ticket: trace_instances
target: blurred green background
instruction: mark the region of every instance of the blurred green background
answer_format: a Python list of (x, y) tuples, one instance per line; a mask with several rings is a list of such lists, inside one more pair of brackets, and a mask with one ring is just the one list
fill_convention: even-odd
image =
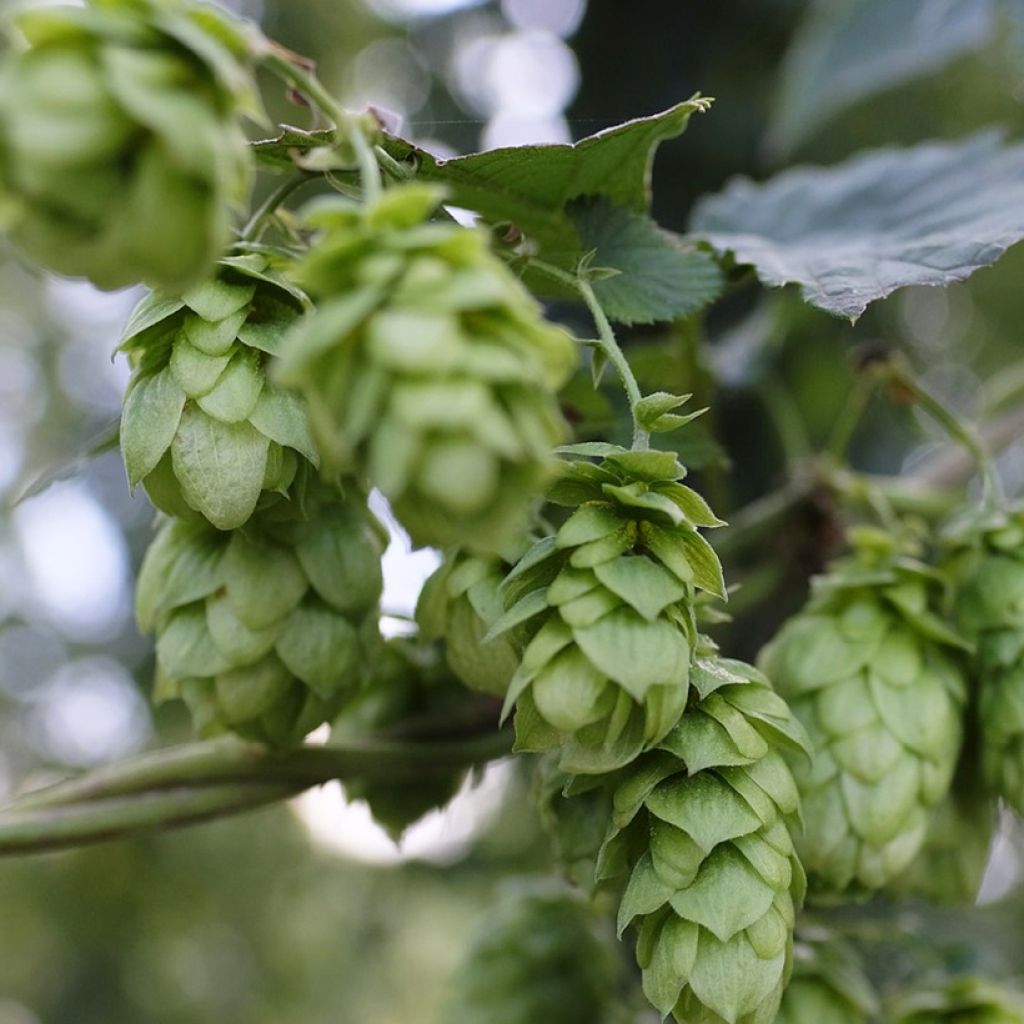
[[(318, 59), (326, 83), (352, 107), (377, 106), (406, 135), (442, 155), (535, 141), (569, 141), (634, 116), (653, 113), (699, 90), (718, 101), (681, 139), (663, 146), (655, 171), (655, 214), (666, 227), (684, 231), (692, 202), (739, 172), (761, 178), (790, 163), (838, 161), (863, 148), (959, 136), (992, 124), (1017, 137), (1024, 126), (1024, 63), (1008, 13), (993, 2), (734, 0), (728, 3), (586, 0), (268, 0), (235, 5), (285, 45)], [(333, 788), (285, 806), (191, 831), (0, 864), (0, 1024), (160, 1024), (234, 1021), (300, 1024), (419, 1024), (434, 1019), (445, 984), (475, 917), (486, 910), (505, 875), (546, 871), (550, 860), (523, 774), (506, 765), (489, 772), (483, 787), (419, 829), (398, 850)], [(0, 756), (0, 797), (187, 733), (177, 709), (148, 710), (150, 648), (131, 623), (131, 581), (151, 530), (152, 513), (142, 496), (129, 497), (117, 454), (75, 462), (116, 417), (128, 369), (109, 357), (136, 294), (99, 295), (83, 284), (42, 279), (0, 250), (0, 497)], [(789, 463), (823, 444), (852, 385), (851, 350), (869, 343), (904, 348), (942, 399), (966, 416), (979, 417), (1019, 399), (1022, 252), (1012, 252), (994, 268), (946, 291), (910, 289), (875, 307), (854, 327), (741, 281), (709, 319), (701, 344), (681, 330), (638, 331), (627, 340), (642, 375), (656, 385), (715, 397), (713, 414), (683, 440), (685, 453), (724, 516), (782, 483)], [(835, 545), (830, 507), (799, 509), (769, 546), (726, 569), (774, 598), (769, 612), (754, 600), (725, 635), (736, 655), (751, 657)], [(1024, 846), (1008, 822), (982, 895), (989, 908), (968, 927), (956, 914), (929, 919), (926, 927), (961, 959), (1017, 970), (1024, 946), (1024, 907), (1017, 899)], [(914, 414), (879, 404), (855, 439), (851, 457), (859, 468), (893, 473), (912, 466), (941, 440)], [(388, 555), (388, 609), (408, 613), (433, 558), (395, 541)], [(582, 421), (614, 428), (617, 396), (594, 400), (581, 385), (567, 397)], [(70, 475), (9, 510), (10, 501), (52, 466), (66, 466)], [(1010, 491), (1024, 486), (1024, 441), (1000, 457)], [(267, 98), (274, 118), (301, 123), (304, 114), (272, 89)], [(866, 13), (844, 43), (834, 23), (861, 4)], [(938, 8), (959, 10), (960, 23), (927, 16)], [(577, 311), (555, 309), (587, 333)]]

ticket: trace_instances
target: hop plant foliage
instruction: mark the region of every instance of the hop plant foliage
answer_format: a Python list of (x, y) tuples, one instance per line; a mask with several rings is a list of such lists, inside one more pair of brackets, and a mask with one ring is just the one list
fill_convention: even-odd
[(449, 996), (440, 1019), (445, 1024), (537, 1024), (549, 1021), (561, 1024), (611, 1024), (618, 971), (609, 939), (591, 909), (569, 890), (554, 884), (520, 883), (509, 888), (473, 934), (467, 952), (451, 980)]
[(931, 814), (947, 795), (960, 753), (966, 684), (958, 657), (964, 644), (934, 611), (942, 590), (942, 577), (918, 562), (891, 554), (889, 539), (865, 532), (854, 538), (860, 553), (816, 581), (811, 601), (762, 652), (761, 665), (807, 729), (815, 749), (814, 767), (795, 765), (807, 823), (797, 845), (816, 894), (857, 894), (882, 889), (910, 866), (925, 842)]
[(613, 816), (598, 862), (599, 879), (629, 877), (617, 916), (620, 932), (633, 923), (637, 929), (636, 953), (647, 998), (664, 1015), (672, 1013), (680, 1024), (772, 1024), (790, 971), (795, 912), (803, 900), (806, 881), (789, 832), (800, 814), (796, 784), (779, 747), (806, 753), (806, 738), (784, 702), (754, 667), (721, 657), (703, 640), (691, 675), (696, 700), (661, 744), (611, 779)]
[(293, 743), (336, 714), (345, 700), (357, 692), (376, 656), (378, 607), (382, 583), (380, 561), (387, 537), (356, 493), (342, 500), (326, 501), (307, 519), (253, 523), (244, 531), (219, 532), (208, 525), (175, 520), (165, 523), (146, 555), (137, 584), (137, 617), (142, 630), (157, 633), (157, 699), (184, 698), (202, 736), (231, 731), (247, 738), (279, 744)]
[(155, 292), (142, 301), (127, 326), (122, 346), (129, 354), (134, 368), (122, 415), (121, 444), (130, 486), (143, 485), (155, 505), (169, 515), (190, 520), (204, 519), (221, 530), (242, 527), (256, 511), (297, 496), (319, 461), (302, 400), (268, 381), (267, 368), (286, 331), (302, 312), (303, 296), (271, 271), (265, 256), (249, 255), (223, 260), (218, 276), (174, 299)]
[(979, 706), (984, 774), (989, 787), (1019, 813), (1024, 814), (1024, 512), (1002, 518), (1002, 522), (969, 538), (967, 550), (962, 552), (955, 570), (962, 581), (957, 600), (957, 619), (964, 633), (977, 644), (974, 674), (980, 689)]
[(567, 333), (542, 320), (537, 304), (488, 247), (486, 234), (452, 224), (429, 221), (443, 197), (435, 188), (409, 185), (391, 189), (375, 204), (364, 207), (336, 197), (312, 205), (306, 221), (321, 234), (298, 270), (298, 279), (318, 302), (317, 311), (293, 331), (283, 352), (281, 379), (308, 396), (316, 437), (326, 464), (362, 473), (388, 497), (396, 514), (417, 543), (498, 553), (523, 532), (531, 505), (551, 478), (554, 466), (551, 449), (566, 432), (554, 394), (574, 365), (575, 349)]
[(873, 1024), (879, 1013), (879, 1000), (854, 950), (840, 940), (824, 936), (801, 938), (794, 944), (794, 966), (792, 978), (784, 993), (776, 1024)]
[(953, 980), (940, 987), (912, 993), (896, 1001), (888, 1018), (895, 1024), (1024, 1024), (1024, 997), (1018, 992), (979, 978), (966, 977)]
[(656, 451), (632, 452), (607, 446), (609, 453), (601, 463), (570, 462), (548, 499), (573, 511), (555, 535), (536, 542), (502, 584), (507, 612), (492, 629), (492, 636), (521, 628), (524, 651), (506, 697), (506, 711), (516, 704), (517, 749), (535, 751), (562, 748), (562, 769), (572, 772), (607, 772), (625, 765), (644, 750), (656, 746), (676, 724), (688, 701), (691, 657), (697, 637), (693, 603), (697, 588), (725, 596), (719, 561), (697, 527), (721, 525), (701, 497), (680, 482), (685, 472), (673, 453)]
[(249, 43), (240, 28), (209, 8), (152, 0), (94, 0), (86, 6), (59, 6), (21, 12), (13, 20), (13, 48), (0, 67), (0, 220), (18, 248), (37, 264), (59, 274), (87, 278), (106, 290), (141, 282), (174, 291), (202, 279), (229, 241), (232, 209), (247, 197), (251, 162), (239, 119), (253, 86), (244, 65)]

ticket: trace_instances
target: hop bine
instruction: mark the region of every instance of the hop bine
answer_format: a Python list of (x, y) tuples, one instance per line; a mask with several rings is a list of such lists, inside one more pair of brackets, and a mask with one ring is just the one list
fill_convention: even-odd
[(1024, 996), (1018, 992), (979, 978), (966, 977), (953, 980), (943, 986), (911, 993), (895, 1001), (888, 1018), (894, 1024), (1024, 1024)]
[(825, 936), (801, 937), (794, 944), (794, 968), (792, 978), (784, 993), (776, 1024), (870, 1024), (877, 1019), (880, 1010), (877, 994), (865, 975), (858, 956), (851, 947), (839, 940)]
[(566, 464), (563, 477), (549, 493), (549, 500), (573, 510), (556, 534), (533, 545), (501, 586), (508, 611), (491, 629), (490, 637), (509, 632), (523, 647), (522, 663), (511, 680), (505, 711), (516, 705), (517, 749), (531, 751), (562, 749), (561, 767), (568, 772), (600, 773), (617, 769), (665, 738), (686, 708), (696, 633), (694, 597), (697, 587), (724, 597), (720, 564), (698, 527), (721, 525), (701, 497), (680, 482), (686, 472), (671, 452), (633, 452), (602, 445), (609, 454), (598, 466), (582, 460)]
[(950, 567), (961, 583), (957, 599), (957, 620), (965, 635), (976, 643), (974, 674), (979, 692), (979, 710), (983, 771), (988, 787), (1018, 812), (1024, 815), (1024, 512), (999, 516), (996, 522), (960, 538), (962, 548)]
[(281, 380), (307, 396), (320, 452), (329, 467), (356, 470), (384, 493), (415, 542), (498, 554), (523, 533), (531, 506), (554, 474), (551, 447), (564, 438), (565, 428), (554, 394), (575, 364), (574, 344), (564, 331), (544, 321), (534, 300), (491, 251), (483, 232), (428, 220), (442, 200), (437, 189), (409, 185), (393, 188), (369, 208), (336, 198), (313, 203), (306, 220), (320, 235), (296, 274), (317, 302), (317, 311), (294, 329), (282, 353)]
[(37, 264), (56, 273), (87, 278), (106, 290), (141, 282), (167, 289), (178, 290), (204, 277), (230, 239), (230, 207), (242, 205), (248, 193), (251, 160), (238, 118), (256, 93), (244, 64), (251, 46), (240, 26), (211, 8), (174, 0), (94, 0), (85, 6), (61, 6), (23, 11), (13, 19), (13, 48), (0, 67), (0, 219), (17, 247)]
[(380, 562), (387, 536), (356, 492), (342, 499), (329, 496), (305, 518), (274, 522), (253, 521), (245, 531), (220, 532), (203, 523), (165, 522), (144, 560), (137, 588), (137, 617), (144, 632), (157, 632), (157, 699), (184, 698), (202, 736), (232, 731), (246, 738), (277, 744), (297, 742), (315, 727), (331, 719), (358, 689), (379, 648), (378, 605), (382, 584)]
[(889, 538), (862, 530), (853, 537), (858, 554), (816, 581), (808, 607), (788, 622), (761, 654), (761, 665), (807, 729), (815, 749), (814, 767), (795, 766), (808, 824), (797, 844), (816, 895), (859, 894), (884, 888), (910, 865), (926, 840), (931, 812), (947, 795), (960, 752), (966, 684), (958, 657), (966, 644), (934, 613), (944, 578), (919, 562), (892, 553)]
[(204, 519), (224, 531), (242, 526), (257, 511), (293, 498), (299, 499), (318, 461), (303, 402), (267, 380), (267, 364), (279, 348), (283, 334), (302, 312), (304, 296), (272, 272), (265, 256), (247, 255), (222, 260), (217, 277), (174, 298), (154, 292), (140, 303), (125, 331), (122, 347), (129, 354), (134, 370), (125, 401), (121, 427), (121, 444), (130, 486), (142, 483), (155, 505), (167, 514), (193, 521)]

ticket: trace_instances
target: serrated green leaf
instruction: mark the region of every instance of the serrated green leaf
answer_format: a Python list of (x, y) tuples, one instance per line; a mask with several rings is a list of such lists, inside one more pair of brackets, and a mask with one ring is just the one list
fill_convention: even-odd
[(657, 818), (685, 832), (708, 854), (721, 843), (752, 833), (761, 827), (762, 822), (742, 797), (723, 781), (708, 772), (701, 772), (688, 778), (669, 781), (657, 787), (645, 801), (647, 807)]
[(665, 569), (644, 555), (621, 557), (595, 567), (594, 573), (603, 585), (617, 595), (649, 621), (654, 621), (667, 605), (677, 602), (686, 596), (687, 588)]
[(673, 500), (681, 509), (690, 523), (698, 527), (717, 528), (727, 524), (717, 517), (703, 497), (690, 488), (682, 484), (674, 482), (656, 484), (654, 489), (659, 493)]
[(120, 436), (125, 466), (130, 487), (134, 488), (154, 469), (171, 446), (183, 418), (186, 396), (168, 368), (156, 374), (139, 378), (125, 399)]
[(544, 611), (549, 607), (546, 595), (546, 588), (529, 592), (504, 613), (490, 628), (481, 642), (486, 644)]
[(276, 646), (277, 654), (290, 671), (323, 698), (328, 700), (356, 682), (361, 668), (361, 647), (357, 633), (353, 626), (336, 613), (314, 605), (300, 605), (289, 617)]
[(726, 731), (717, 721), (698, 711), (686, 715), (661, 743), (661, 748), (674, 754), (682, 760), (692, 775), (711, 767), (748, 765), (754, 759), (742, 752)]
[(575, 511), (561, 527), (555, 537), (555, 546), (562, 549), (576, 547), (601, 539), (622, 529), (624, 524), (622, 517), (607, 505), (585, 504)]
[(263, 163), (278, 168), (292, 169), (297, 166), (296, 158), (309, 151), (334, 145), (337, 133), (332, 129), (322, 129), (311, 131), (286, 125), (282, 125), (278, 137), (258, 140), (250, 145), (256, 158)]
[(697, 531), (679, 530), (677, 534), (686, 551), (686, 558), (694, 571), (694, 585), (723, 600), (727, 600), (728, 595), (720, 560), (711, 545)]
[(249, 422), (261, 433), (279, 445), (293, 449), (306, 458), (315, 467), (319, 468), (319, 454), (312, 437), (307, 412), (304, 404), (298, 396), (270, 387), (264, 387), (249, 418)]
[(175, 297), (169, 297), (158, 292), (149, 292), (135, 307), (121, 335), (120, 345), (125, 345), (148, 329), (162, 322), (185, 307), (183, 299)]
[(584, 248), (596, 250), (596, 262), (619, 272), (593, 282), (593, 290), (603, 310), (610, 319), (627, 324), (646, 324), (677, 319), (695, 312), (718, 297), (724, 288), (724, 278), (716, 260), (712, 255), (680, 240), (659, 228), (648, 216), (606, 201), (575, 203), (570, 212)]
[(671, 899), (673, 892), (672, 888), (661, 881), (654, 869), (650, 853), (645, 853), (633, 869), (618, 911), (617, 929), (620, 936), (637, 916), (650, 914), (662, 907)]

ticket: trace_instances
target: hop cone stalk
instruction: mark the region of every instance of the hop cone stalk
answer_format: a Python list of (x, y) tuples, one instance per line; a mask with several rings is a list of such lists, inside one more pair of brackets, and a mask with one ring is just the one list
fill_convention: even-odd
[(979, 978), (966, 977), (954, 980), (941, 987), (909, 994), (896, 1002), (887, 1018), (894, 1024), (1024, 1024), (1024, 995), (1018, 992)]
[(696, 637), (693, 603), (697, 587), (724, 596), (720, 565), (697, 527), (721, 525), (701, 498), (679, 481), (685, 472), (671, 452), (632, 452), (614, 449), (600, 464), (573, 462), (549, 498), (574, 510), (555, 535), (534, 544), (502, 584), (507, 612), (491, 630), (492, 637), (513, 629), (525, 650), (506, 697), (506, 712), (516, 703), (517, 749), (532, 751), (562, 749), (561, 768), (571, 773), (600, 773), (617, 769), (660, 742), (675, 725), (687, 704), (691, 656)]
[(808, 824), (796, 844), (817, 895), (865, 893), (883, 888), (905, 870), (920, 852), (928, 831), (931, 812), (947, 795), (960, 752), (966, 684), (956, 654), (963, 643), (933, 611), (941, 587), (934, 571), (910, 559), (892, 555), (887, 539), (864, 532), (857, 537), (860, 554), (816, 580), (811, 601), (762, 652), (760, 663), (808, 731), (815, 749), (814, 767), (794, 766)]
[(484, 637), (504, 612), (500, 586), (511, 564), (495, 556), (474, 555), (460, 552), (448, 556), (435, 573), (427, 580), (417, 606), (416, 617), (422, 635), (425, 639), (443, 641), (446, 661), (452, 672), (470, 689), (503, 697), (519, 664), (518, 652), (507, 638), (499, 638), (484, 644)]
[(256, 511), (296, 496), (318, 462), (303, 402), (267, 380), (267, 366), (288, 327), (300, 316), (303, 297), (271, 272), (264, 257), (252, 255), (223, 260), (217, 277), (186, 292), (179, 300), (155, 293), (143, 300), (128, 324), (122, 346), (129, 354), (134, 370), (125, 401), (120, 438), (130, 486), (143, 485), (156, 506), (169, 515), (195, 521), (204, 519), (222, 531), (242, 527)]
[(877, 1018), (879, 1011), (878, 997), (853, 949), (841, 941), (825, 937), (799, 939), (794, 946), (794, 966), (792, 978), (784, 993), (776, 1024), (870, 1024)]
[(251, 161), (238, 116), (254, 86), (242, 64), (250, 45), (239, 26), (209, 8), (161, 0), (94, 0), (86, 6), (61, 6), (25, 11), (13, 18), (13, 48), (0, 67), (0, 220), (17, 246), (37, 264), (58, 274), (86, 277), (105, 290), (141, 282), (177, 290), (205, 276), (230, 238), (230, 209), (247, 195)]
[(696, 694), (693, 704), (656, 750), (644, 754), (613, 780), (613, 818), (597, 864), (600, 879), (629, 876), (618, 914), (619, 930), (635, 923), (638, 935), (636, 949), (646, 996), (662, 1014), (672, 1013), (681, 1024), (772, 1024), (790, 971), (795, 911), (802, 902), (806, 883), (789, 831), (800, 811), (795, 781), (777, 747), (805, 752), (806, 737), (786, 706), (756, 669), (739, 662), (721, 659), (703, 642), (690, 677)]
[(1024, 815), (1024, 513), (1017, 512), (996, 527), (974, 536), (972, 547), (964, 552), (955, 568), (962, 582), (957, 601), (957, 618), (961, 629), (976, 645), (974, 672), (978, 684), (983, 770), (988, 786), (1019, 813)]
[(232, 731), (246, 738), (277, 744), (293, 743), (336, 714), (347, 697), (356, 692), (376, 654), (378, 603), (382, 584), (380, 560), (387, 538), (360, 498), (353, 496), (324, 505), (303, 521), (252, 523), (246, 531), (220, 532), (207, 525), (176, 521), (165, 523), (145, 557), (137, 586), (137, 616), (142, 630), (157, 633), (157, 699), (184, 698), (201, 735)]
[(611, 1024), (618, 971), (610, 941), (585, 903), (566, 889), (552, 884), (519, 885), (510, 888), (473, 934), (467, 952), (451, 980), (448, 998), (440, 1019), (445, 1024)]
[(417, 543), (497, 553), (523, 533), (531, 505), (553, 475), (551, 448), (563, 438), (565, 429), (554, 394), (575, 364), (574, 346), (566, 333), (543, 320), (535, 302), (489, 248), (485, 234), (452, 224), (429, 222), (442, 197), (436, 189), (409, 185), (391, 189), (371, 208), (336, 199), (313, 205), (307, 220), (322, 233), (297, 275), (318, 302), (318, 310), (291, 334), (283, 354), (281, 379), (308, 396), (316, 436), (326, 463), (362, 473), (388, 497), (395, 512)]

